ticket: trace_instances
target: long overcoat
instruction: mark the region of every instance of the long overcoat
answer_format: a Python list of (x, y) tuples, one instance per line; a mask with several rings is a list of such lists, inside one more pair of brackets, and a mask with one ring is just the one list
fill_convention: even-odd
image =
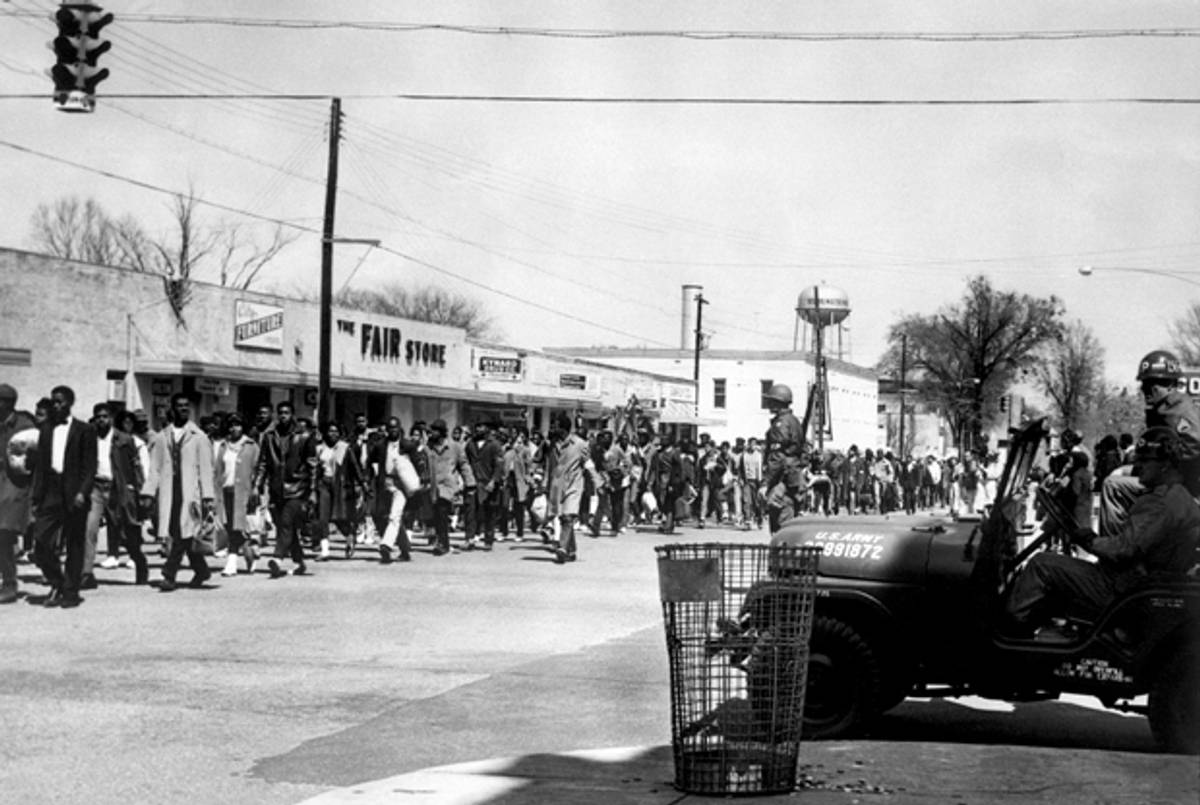
[[(184, 539), (193, 538), (202, 523), (201, 510), (202, 499), (214, 499), (214, 478), (212, 445), (206, 434), (194, 423), (190, 421), (183, 426), (184, 433), (179, 447), (180, 455), (182, 502), (180, 518), (180, 532)], [(159, 533), (167, 533), (171, 513), (174, 476), (171, 452), (175, 437), (175, 426), (171, 425), (163, 429), (151, 446), (149, 466), (143, 494), (157, 497)]]
[[(233, 510), (232, 529), (239, 531), (249, 530), (246, 518), (251, 494), (254, 490), (254, 479), (259, 456), (259, 444), (243, 434), (234, 467)], [(214, 460), (214, 482), (216, 511), (219, 522), (223, 524), (227, 523), (223, 490), (223, 478), (224, 456), (229, 447), (228, 440), (222, 440), (216, 444)]]

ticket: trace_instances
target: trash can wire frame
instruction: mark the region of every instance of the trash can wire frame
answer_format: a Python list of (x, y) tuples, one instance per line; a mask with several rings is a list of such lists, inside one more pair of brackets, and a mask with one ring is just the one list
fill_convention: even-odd
[(820, 547), (743, 545), (709, 543), (657, 546), (660, 589), (670, 670), (672, 733), (676, 788), (691, 793), (724, 795), (782, 793), (794, 790), (803, 717), (804, 697)]

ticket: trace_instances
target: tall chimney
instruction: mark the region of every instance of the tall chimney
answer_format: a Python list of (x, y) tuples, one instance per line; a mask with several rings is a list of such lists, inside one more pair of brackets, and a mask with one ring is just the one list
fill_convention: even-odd
[(692, 284), (684, 284), (682, 288), (681, 301), (681, 326), (680, 349), (690, 351), (694, 349), (695, 343), (696, 311), (696, 296), (702, 292), (703, 286)]

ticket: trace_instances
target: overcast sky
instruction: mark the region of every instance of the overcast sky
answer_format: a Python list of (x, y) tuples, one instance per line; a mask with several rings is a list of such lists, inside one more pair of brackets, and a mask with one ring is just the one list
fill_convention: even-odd
[[(967, 276), (984, 272), (998, 287), (1063, 298), (1069, 318), (1089, 323), (1107, 349), (1109, 377), (1129, 380), (1141, 353), (1170, 344), (1166, 325), (1200, 297), (1200, 106), (1187, 104), (790, 105), (541, 103), (363, 98), (391, 94), (847, 100), (1188, 99), (1199, 97), (1200, 39), (1194, 36), (955, 42), (897, 41), (696, 40), (676, 37), (558, 38), (424, 31), (261, 27), (143, 21), (149, 14), (575, 29), (819, 33), (989, 33), (1200, 28), (1200, 4), (1180, 2), (678, 2), (240, 2), (139, 0), (107, 5), (119, 18), (105, 32), (114, 43), (95, 115), (62, 115), (48, 100), (52, 2), (0, 0), (0, 36), (0, 94), (47, 93), (43, 100), (2, 99), (0, 141), (101, 168), (120, 180), (1, 146), (0, 246), (27, 247), (33, 209), (69, 193), (94, 198), (113, 214), (133, 214), (155, 233), (170, 229), (169, 197), (121, 179), (185, 192), (233, 209), (310, 228), (262, 276), (261, 287), (317, 286), (329, 101), (119, 100), (105, 94), (274, 92), (340, 95), (345, 119), (336, 228), (340, 237), (380, 239), (389, 251), (337, 248), (335, 285), (363, 285), (440, 283), (478, 298), (493, 314), (507, 341), (524, 346), (604, 344), (678, 346), (681, 284), (703, 285), (714, 348), (791, 348), (796, 295), (807, 285), (825, 281), (849, 294), (852, 359), (871, 366), (883, 351), (886, 327), (902, 314), (932, 311), (961, 297)], [(239, 213), (206, 208), (208, 223), (237, 222), (264, 238), (272, 225)]]

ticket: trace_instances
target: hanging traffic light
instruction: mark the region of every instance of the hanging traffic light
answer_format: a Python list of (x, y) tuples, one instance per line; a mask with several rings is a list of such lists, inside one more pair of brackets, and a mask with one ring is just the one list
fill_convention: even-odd
[(1008, 412), (1010, 404), (1010, 399), (1009, 395), (1004, 395), (999, 398), (999, 408), (1000, 412)]
[(93, 112), (95, 107), (95, 87), (109, 75), (109, 69), (97, 67), (97, 59), (111, 48), (111, 42), (99, 38), (101, 30), (114, 20), (113, 13), (104, 13), (101, 7), (88, 3), (63, 3), (52, 17), (58, 26), (58, 36), (49, 44), (56, 56), (56, 65), (48, 71), (54, 82), (54, 103), (61, 112)]

